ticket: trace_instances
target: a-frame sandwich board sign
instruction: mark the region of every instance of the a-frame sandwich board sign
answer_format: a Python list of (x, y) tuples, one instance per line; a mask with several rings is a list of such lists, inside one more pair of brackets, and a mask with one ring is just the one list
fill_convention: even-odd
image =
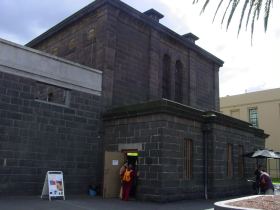
[(63, 172), (61, 171), (48, 171), (45, 178), (44, 185), (42, 191), (41, 198), (49, 197), (50, 202), (52, 198), (63, 198), (64, 201), (65, 199), (64, 187), (63, 176)]

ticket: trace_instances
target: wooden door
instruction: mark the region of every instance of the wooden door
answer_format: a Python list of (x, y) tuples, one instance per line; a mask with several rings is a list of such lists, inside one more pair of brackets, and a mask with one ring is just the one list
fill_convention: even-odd
[(125, 159), (125, 157), (124, 153), (120, 152), (111, 152), (105, 151), (104, 172), (103, 191), (103, 197), (106, 198), (114, 198), (119, 197), (120, 189), (120, 177), (119, 172), (121, 167), (124, 163)]

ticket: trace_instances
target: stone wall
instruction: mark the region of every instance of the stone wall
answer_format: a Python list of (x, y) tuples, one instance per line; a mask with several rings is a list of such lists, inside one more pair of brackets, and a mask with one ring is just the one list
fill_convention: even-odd
[(30, 79), (1, 72), (1, 65), (0, 68), (0, 170), (0, 195), (15, 195), (40, 194), (44, 183), (46, 172), (52, 170), (62, 170), (64, 174), (64, 178), (66, 195), (73, 193), (85, 193), (88, 186), (91, 182), (96, 183), (102, 172), (95, 169), (101, 167), (100, 162), (102, 147), (99, 130), (100, 122), (100, 96), (70, 90), (70, 97), (68, 105), (57, 104), (36, 99), (37, 89), (37, 81)]
[[(201, 130), (201, 123), (195, 120), (189, 119), (183, 119), (179, 117), (168, 116), (164, 118), (167, 126), (162, 129), (162, 134), (161, 141), (162, 145), (161, 152), (162, 156), (161, 169), (161, 197), (162, 201), (167, 201), (198, 198), (203, 198), (203, 170), (201, 170), (203, 167), (203, 142)], [(185, 143), (186, 140), (192, 140), (193, 144), (192, 164), (193, 164), (192, 172), (192, 176), (189, 180), (185, 174), (186, 172), (185, 163), (186, 165), (184, 153)]]
[(102, 71), (102, 101), (105, 106), (112, 104), (112, 99), (114, 66), (115, 48), (109, 47), (109, 40), (113, 39), (114, 34), (110, 29), (113, 25), (108, 24), (108, 12), (106, 7), (98, 7), (95, 11), (84, 16), (77, 21), (76, 21), (49, 37), (43, 41), (29, 47), (31, 47), (71, 61), (76, 62), (89, 67), (98, 69)]
[[(209, 196), (212, 197), (221, 197), (239, 195), (246, 195), (254, 193), (252, 185), (254, 184), (247, 179), (253, 179), (255, 170), (257, 165), (257, 159), (251, 158), (245, 156), (243, 157), (244, 165), (244, 172), (242, 176), (238, 172), (238, 147), (242, 145), (244, 154), (247, 154), (260, 148), (264, 148), (264, 133), (258, 133), (257, 129), (253, 133), (248, 131), (220, 124), (214, 124), (212, 132), (208, 137), (212, 140), (209, 146)], [(228, 177), (227, 172), (227, 144), (231, 144), (233, 148), (233, 175)], [(266, 163), (259, 159), (259, 163), (266, 164)], [(235, 121), (233, 118), (230, 120)], [(237, 123), (241, 123), (242, 121)]]
[[(169, 101), (163, 100), (117, 108), (109, 111), (104, 116), (104, 122), (105, 136), (104, 138), (105, 150), (110, 151), (118, 151), (120, 144), (132, 145), (141, 144), (139, 155), (138, 169), (140, 173), (138, 185), (137, 196), (140, 199), (164, 202), (184, 199), (203, 198), (205, 195), (204, 164), (205, 156), (204, 152), (206, 141), (208, 146), (207, 153), (207, 178), (208, 176), (207, 187), (208, 197), (213, 198), (252, 193), (252, 183), (247, 182), (247, 178), (252, 177), (254, 172), (255, 163), (255, 159), (247, 158), (244, 157), (244, 175), (239, 178), (238, 171), (238, 146), (242, 145), (244, 149), (244, 154), (251, 152), (264, 145), (264, 139), (266, 135), (260, 130), (254, 128), (250, 128), (248, 123), (228, 117), (216, 112), (211, 112), (214, 118), (209, 113), (198, 110)], [(184, 142), (188, 139), (192, 140), (193, 145), (192, 152), (192, 174), (189, 178), (185, 176), (185, 169)], [(227, 143), (233, 144), (233, 176), (227, 177)]]
[[(105, 150), (110, 151), (118, 151), (118, 144), (130, 144), (141, 143), (143, 150), (139, 150), (138, 169), (140, 173), (138, 180), (137, 198), (143, 200), (150, 200), (164, 202), (183, 199), (198, 198), (203, 196), (203, 171), (200, 170), (203, 166), (202, 157), (202, 145), (201, 124), (193, 120), (183, 119), (166, 114), (152, 113), (148, 115), (144, 114), (122, 119), (108, 120), (108, 115), (105, 115), (105, 121), (104, 125), (105, 129)], [(187, 180), (184, 176), (184, 156), (183, 151), (184, 139), (192, 139), (194, 143), (194, 159), (193, 180)], [(141, 105), (136, 105), (134, 108), (136, 112)], [(152, 106), (161, 104), (157, 102), (154, 104), (147, 105)]]
[(86, 10), (84, 9), (79, 12), (80, 16), (72, 16), (77, 19), (73, 22), (71, 17), (63, 22), (48, 31), (47, 35), (43, 34), (41, 41), (37, 41), (28, 45), (32, 47), (85, 65), (103, 70), (103, 102), (106, 107), (133, 104), (145, 101), (158, 99), (162, 98), (162, 80), (163, 60), (165, 54), (171, 57), (171, 73), (170, 77), (171, 81), (170, 89), (172, 93), (169, 99), (174, 101), (175, 97), (175, 67), (177, 60), (182, 63), (183, 71), (182, 86), (183, 98), (182, 103), (197, 108), (205, 110), (219, 110), (219, 91), (218, 74), (219, 68), (223, 62), (212, 55), (174, 32), (151, 19), (146, 15), (135, 10), (120, 1), (107, 0), (103, 0), (91, 5)]
[(146, 196), (153, 200), (160, 200), (161, 187), (160, 176), (161, 170), (160, 166), (161, 156), (161, 137), (160, 130), (166, 125), (161, 119), (157, 119), (153, 120), (151, 116), (146, 117), (139, 117), (127, 120), (105, 121), (104, 125), (105, 127), (105, 150), (110, 151), (118, 151), (118, 145), (121, 144), (140, 143), (143, 149), (139, 151), (138, 164), (138, 169), (140, 173), (138, 180), (139, 186), (138, 191), (141, 195)]

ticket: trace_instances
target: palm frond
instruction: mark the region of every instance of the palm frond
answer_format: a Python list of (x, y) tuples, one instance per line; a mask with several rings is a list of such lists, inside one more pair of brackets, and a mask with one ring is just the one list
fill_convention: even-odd
[(239, 35), (241, 28), (244, 16), (245, 12), (246, 9), (249, 2), (249, 0), (245, 0), (245, 3), (244, 3), (242, 11), (240, 20), (238, 30), (238, 34), (236, 35)]
[(257, 17), (257, 21), (259, 18), (259, 16), (261, 9), (263, 1), (264, 0), (258, 0), (256, 3)]
[(213, 18), (212, 22), (214, 22), (215, 18), (220, 7), (223, 2), (223, 0), (221, 0), (219, 4), (220, 5), (218, 5)]
[(253, 34), (254, 30), (254, 26), (256, 18), (257, 13), (258, 11), (257, 4), (253, 5), (256, 6), (254, 8), (253, 17), (252, 15), (251, 29), (251, 44), (252, 46)]
[[(273, 4), (273, 0), (243, 0), (244, 2), (241, 13), (238, 29), (237, 36), (240, 33), (245, 15), (247, 14), (245, 30), (247, 30), (248, 25), (250, 20), (251, 20), (251, 41), (252, 43), (253, 34), (256, 20), (258, 20), (263, 6), (264, 4), (264, 28), (265, 32), (267, 31), (268, 21), (271, 9)], [(222, 16), (221, 25), (223, 25), (225, 19), (229, 11), (229, 14), (227, 20), (226, 29), (228, 29), (233, 17), (236, 12), (237, 7), (241, 1), (242, 0), (228, 0), (228, 3), (224, 12)], [(221, 6), (224, 2), (224, 0), (220, 0), (213, 17), (213, 23), (215, 19), (219, 10), (220, 10)], [(205, 0), (202, 8), (200, 14), (203, 13), (210, 2), (210, 0)], [(193, 4), (195, 4), (199, 2), (199, 0), (193, 0)]]
[(264, 22), (264, 26), (265, 32), (267, 31), (267, 27), (270, 11), (270, 9), (273, 2), (273, 0), (267, 0), (265, 6)]
[(241, 0), (233, 0), (232, 7), (230, 14), (228, 18), (227, 25), (226, 29), (228, 29), (229, 26), (233, 15), (240, 1)]
[(227, 7), (225, 11), (222, 19), (221, 24), (222, 25), (227, 12), (229, 7), (230, 7), (231, 4), (233, 0), (229, 0), (228, 6)]
[(250, 3), (249, 11), (248, 11), (246, 25), (246, 31), (247, 29), (248, 23), (250, 18), (252, 9), (254, 5), (255, 0), (251, 0)]
[(204, 12), (210, 0), (206, 0), (204, 4), (200, 13), (201, 14)]

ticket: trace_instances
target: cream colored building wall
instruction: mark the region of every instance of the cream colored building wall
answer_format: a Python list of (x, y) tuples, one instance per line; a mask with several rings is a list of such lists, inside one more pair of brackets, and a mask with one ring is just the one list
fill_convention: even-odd
[[(271, 149), (275, 151), (280, 151), (280, 88), (276, 88), (278, 89), (274, 89), (242, 94), (240, 95), (228, 96), (220, 98), (220, 111), (224, 114), (249, 122), (249, 108), (257, 107), (259, 128), (263, 129), (266, 133), (270, 135), (266, 141), (266, 148)], [(280, 170), (279, 172), (280, 165), (273, 161), (272, 160), (271, 167), (272, 171), (276, 170), (277, 173), (280, 177)], [(233, 112), (233, 110), (240, 110), (239, 115)]]

